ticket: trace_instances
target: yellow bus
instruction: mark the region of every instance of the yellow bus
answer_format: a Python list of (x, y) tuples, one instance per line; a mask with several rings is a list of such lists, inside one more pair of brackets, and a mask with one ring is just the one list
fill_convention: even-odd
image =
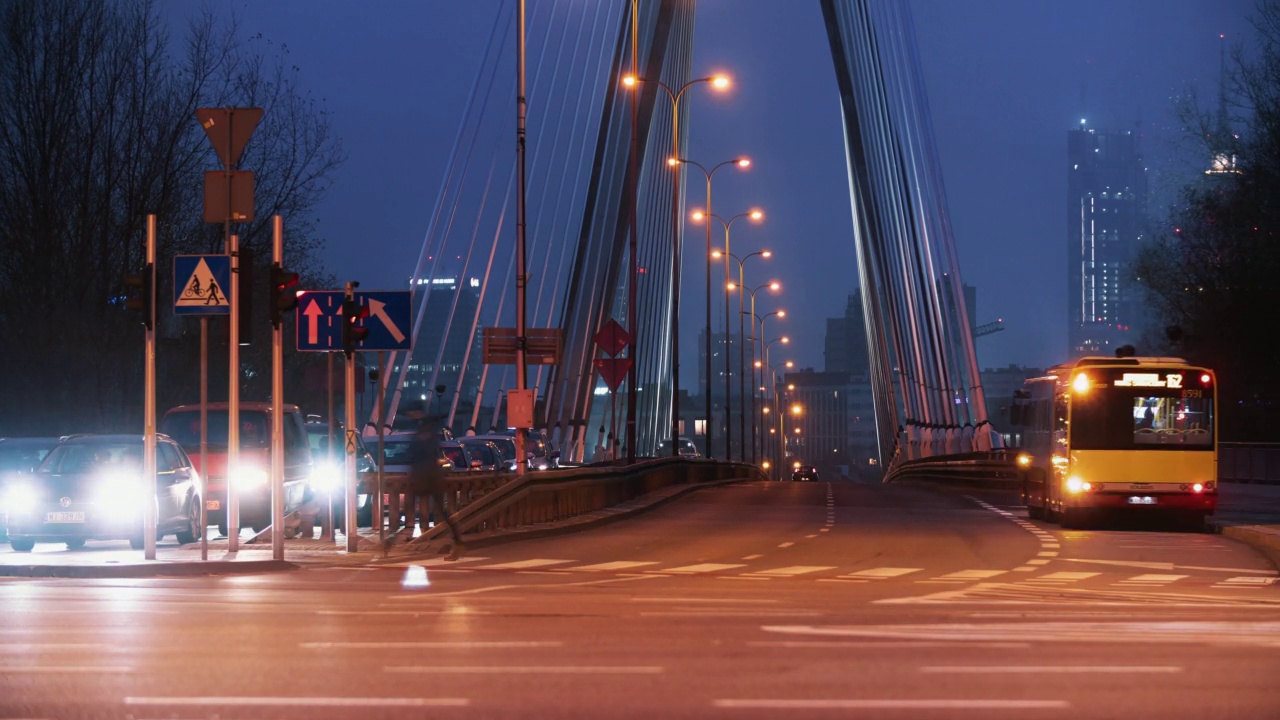
[(1065, 527), (1087, 527), (1101, 511), (1121, 510), (1180, 515), (1198, 528), (1217, 505), (1216, 377), (1211, 369), (1193, 366), (1179, 358), (1152, 357), (1088, 357), (1052, 368), (1045, 376), (1030, 379), (1014, 404), (1010, 419), (1023, 428), (1023, 450), (1018, 457), (1022, 479), (1022, 498), (1031, 518), (1058, 521)]

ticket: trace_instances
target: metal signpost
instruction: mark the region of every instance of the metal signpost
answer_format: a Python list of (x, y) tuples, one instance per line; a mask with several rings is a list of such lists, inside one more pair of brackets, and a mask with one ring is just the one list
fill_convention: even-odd
[[(144, 557), (148, 560), (156, 560), (157, 523), (156, 484), (157, 467), (156, 458), (156, 435), (155, 314), (154, 292), (149, 292), (147, 306), (143, 309), (146, 319), (145, 353), (144, 434), (143, 482), (144, 486)], [(147, 217), (146, 260), (144, 271), (148, 276), (143, 280), (155, 289), (156, 216), (150, 213)]]

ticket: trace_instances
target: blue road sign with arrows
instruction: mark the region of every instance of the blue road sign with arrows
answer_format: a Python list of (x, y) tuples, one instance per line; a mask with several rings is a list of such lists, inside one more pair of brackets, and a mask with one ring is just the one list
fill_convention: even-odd
[[(411, 349), (411, 308), (409, 291), (356, 291), (353, 296), (357, 304), (367, 306), (370, 314), (358, 322), (358, 326), (369, 330), (369, 337), (356, 346), (359, 351), (391, 351)], [(302, 291), (298, 293), (298, 304), (296, 309), (297, 347), (298, 351), (342, 351), (342, 332), (341, 309), (345, 293), (340, 290), (328, 291)]]
[(230, 305), (226, 293), (230, 291), (231, 269), (231, 257), (227, 255), (180, 255), (174, 257), (173, 306), (175, 315), (230, 315)]

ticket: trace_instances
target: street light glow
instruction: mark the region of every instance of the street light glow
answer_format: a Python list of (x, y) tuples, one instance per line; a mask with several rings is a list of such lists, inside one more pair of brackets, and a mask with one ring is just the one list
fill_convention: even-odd
[(676, 158), (672, 157), (667, 159), (667, 164), (672, 167), (678, 166), (679, 162)]
[(691, 215), (692, 220), (696, 222), (701, 222), (706, 218), (706, 214), (701, 210), (694, 210)]
[(634, 75), (627, 75), (622, 78), (622, 82), (625, 87), (631, 88), (635, 87), (638, 81)]
[(773, 281), (775, 282), (770, 283), (769, 288), (772, 291), (776, 291), (780, 290), (781, 286), (779, 282)]
[(754, 221), (758, 221), (763, 220), (764, 214), (761, 210), (755, 209), (749, 213), (749, 218)]
[[(790, 369), (794, 368), (794, 361), (788, 360), (785, 364), (786, 368)], [(790, 385), (788, 389), (794, 390), (794, 385)]]
[(751, 160), (746, 157), (741, 157), (736, 162), (739, 167), (745, 169), (751, 165)]
[(780, 338), (780, 339), (783, 344), (787, 344), (790, 342), (790, 338), (788, 336), (784, 336)]
[(712, 77), (711, 83), (713, 87), (719, 90), (727, 89), (730, 85), (730, 79), (724, 75), (720, 75)]
[(761, 252), (761, 256), (765, 258), (769, 258), (772, 256), (772, 252), (768, 250), (765, 250)]
[(778, 310), (776, 315), (780, 318), (785, 318), (786, 316), (786, 311), (784, 310)]
[(726, 286), (729, 291), (732, 291), (737, 289), (737, 285), (736, 283), (730, 282)]
[(721, 258), (724, 254), (719, 250), (713, 250), (711, 256), (712, 258), (717, 259)]
[(802, 414), (803, 409), (801, 405), (797, 403), (792, 405), (791, 411), (793, 415), (798, 415)]

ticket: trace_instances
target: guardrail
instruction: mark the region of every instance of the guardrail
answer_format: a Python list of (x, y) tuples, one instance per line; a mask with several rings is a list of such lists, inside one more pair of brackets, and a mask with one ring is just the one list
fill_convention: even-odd
[[(510, 473), (457, 473), (447, 476), (444, 487), (446, 507), (463, 537), (568, 519), (621, 504), (657, 490), (680, 484), (700, 484), (728, 480), (765, 479), (759, 468), (749, 464), (663, 458), (638, 462), (634, 465), (595, 465), (580, 468), (536, 471), (517, 476)], [(384, 487), (389, 496), (391, 530), (399, 529), (400, 496), (404, 497), (406, 523), (412, 525), (416, 508), (424, 520), (428, 515), (427, 500), (416, 496), (405, 473), (384, 473)], [(442, 522), (426, 530), (410, 544), (428, 544), (448, 531)], [(372, 477), (365, 477), (368, 486), (373, 487)]]
[(1020, 482), (1016, 458), (1018, 452), (1015, 448), (988, 451), (927, 457), (903, 462), (890, 470), (883, 479), (885, 483), (908, 480), (927, 481), (994, 487), (1016, 487)]
[(1221, 442), (1219, 446), (1218, 469), (1218, 478), (1220, 482), (1229, 482), (1267, 484), (1280, 484), (1280, 444), (1272, 443), (1231, 443)]

